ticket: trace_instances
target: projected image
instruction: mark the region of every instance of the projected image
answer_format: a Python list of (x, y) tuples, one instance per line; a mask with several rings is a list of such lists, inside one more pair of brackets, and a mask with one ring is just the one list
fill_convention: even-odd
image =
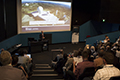
[(71, 4), (70, 2), (66, 2), (50, 1), (42, 1), (34, 0), (36, 1), (32, 0), (33, 1), (29, 0), (22, 0), (22, 11), (21, 9), (22, 15), (22, 31), (33, 31), (37, 30), (35, 31), (39, 30), (37, 31), (41, 30), (45, 31), (54, 30), (68, 30), (70, 29), (71, 17)]

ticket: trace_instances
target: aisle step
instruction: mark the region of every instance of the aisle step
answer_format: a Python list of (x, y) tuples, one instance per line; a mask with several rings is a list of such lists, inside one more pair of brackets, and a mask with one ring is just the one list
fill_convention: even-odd
[(53, 71), (47, 71), (49, 72), (45, 71), (47, 72), (32, 72), (35, 74), (57, 74), (57, 72)]
[(33, 69), (35, 70), (54, 70), (52, 68), (48, 68), (39, 67), (37, 68)]
[(55, 72), (53, 68), (50, 68), (52, 67), (48, 64), (35, 64), (35, 70), (34, 68), (33, 73), (31, 79), (32, 80), (40, 80), (38, 79), (45, 80), (64, 80), (56, 71)]
[(51, 79), (54, 80), (65, 80), (63, 79)]
[(52, 68), (49, 66), (47, 67), (35, 67), (36, 69), (39, 68)]
[(41, 76), (40, 77), (38, 76), (39, 77), (34, 76), (30, 78), (32, 79), (30, 80), (63, 80), (65, 79), (55, 76), (48, 76), (50, 77), (43, 76), (45, 77)]
[(58, 74), (34, 74), (31, 76), (43, 76), (41, 77), (45, 76), (47, 77), (50, 76), (58, 76)]
[(36, 67), (48, 67), (50, 65), (48, 64), (35, 64)]
[(42, 65), (49, 66), (49, 64), (34, 64), (37, 65)]
[(51, 72), (55, 70), (53, 69), (51, 70), (32, 70), (35, 72)]

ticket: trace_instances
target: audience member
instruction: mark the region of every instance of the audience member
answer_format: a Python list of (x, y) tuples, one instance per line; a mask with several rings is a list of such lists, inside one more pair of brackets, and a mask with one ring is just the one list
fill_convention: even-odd
[[(77, 54), (78, 55), (74, 54), (73, 60), (74, 60), (76, 64), (75, 65), (79, 64), (78, 63), (83, 61), (83, 59), (81, 55), (81, 54), (83, 50), (82, 48), (78, 50), (80, 51), (78, 52), (78, 51), (74, 53), (78, 53)], [(73, 64), (73, 61), (72, 62)]]
[(55, 70), (60, 74), (64, 73), (63, 72), (63, 66), (65, 66), (65, 64), (67, 61), (67, 57), (68, 55), (64, 53), (63, 58), (60, 59), (55, 66)]
[(2, 47), (1, 52), (4, 51), (4, 47), (3, 49)]
[(73, 57), (76, 56), (77, 56), (78, 52), (79, 51), (75, 50), (74, 49), (73, 54), (68, 54), (68, 59), (66, 63), (65, 62), (66, 71), (70, 70), (74, 70), (72, 68), (73, 61)]
[(0, 60), (3, 66), (0, 67), (0, 73), (1, 71), (0, 75), (0, 79), (5, 80), (27, 80), (27, 79), (22, 71), (22, 70), (15, 68), (12, 66), (12, 59), (11, 54), (7, 51), (2, 51), (0, 55)]
[(106, 34), (105, 37), (104, 43), (110, 42), (110, 40), (108, 36)]
[(61, 49), (60, 54), (57, 54), (57, 55), (53, 61), (52, 60), (52, 64), (51, 62), (53, 68), (54, 68), (58, 61), (63, 58), (64, 51), (62, 50)]
[(18, 64), (18, 56), (17, 55), (13, 55), (12, 58), (12, 66), (14, 67), (22, 70), (26, 77), (27, 79), (28, 77), (28, 75), (23, 66), (19, 65)]
[(110, 40), (108, 36), (106, 34), (105, 37), (104, 44), (102, 44), (106, 47), (108, 45), (110, 45)]
[(90, 67), (95, 67), (93, 62), (90, 62), (88, 59), (89, 55), (88, 51), (83, 51), (82, 54), (83, 62), (79, 62), (75, 68), (75, 62), (73, 60), (73, 72), (77, 77), (78, 78), (83, 72), (85, 68)]
[(104, 65), (103, 60), (102, 56), (103, 58), (104, 50), (102, 49), (101, 48), (99, 52), (98, 50), (98, 58), (94, 59), (94, 64), (96, 68), (96, 70), (102, 68)]
[(83, 51), (85, 51), (89, 49), (90, 49), (90, 45), (88, 44), (85, 46)]
[(120, 44), (120, 35), (119, 37), (115, 43), (118, 44)]
[(106, 51), (111, 51), (111, 49), (110, 45), (107, 45), (106, 47)]
[(90, 47), (91, 53), (91, 55), (93, 56), (94, 60), (98, 54), (97, 53), (94, 46), (92, 46)]
[(83, 51), (82, 47), (81, 49), (80, 47), (78, 50), (78, 55), (81, 56)]
[(96, 80), (109, 80), (110, 78), (111, 77), (116, 76), (120, 76), (120, 70), (117, 68), (113, 66), (114, 59), (114, 55), (110, 52), (106, 52), (103, 57), (104, 61), (104, 67), (101, 69), (97, 70), (97, 71), (94, 76), (93, 79)]
[[(18, 64), (21, 64), (23, 66), (28, 74), (31, 74), (33, 66), (32, 61), (31, 63), (31, 58), (25, 56), (23, 55), (28, 53), (29, 52), (25, 49), (20, 49), (19, 51)], [(26, 70), (26, 69), (27, 69), (28, 70)]]

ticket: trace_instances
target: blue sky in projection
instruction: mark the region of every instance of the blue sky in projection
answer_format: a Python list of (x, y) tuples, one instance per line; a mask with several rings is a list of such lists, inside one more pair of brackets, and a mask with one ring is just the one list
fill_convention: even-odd
[(36, 2), (49, 2), (52, 3), (50, 2), (54, 3), (65, 4), (63, 5), (71, 6), (71, 2), (65, 2), (55, 1), (51, 1), (39, 0), (22, 0), (22, 3), (26, 3), (29, 2), (27, 3), (31, 2), (35, 3)]

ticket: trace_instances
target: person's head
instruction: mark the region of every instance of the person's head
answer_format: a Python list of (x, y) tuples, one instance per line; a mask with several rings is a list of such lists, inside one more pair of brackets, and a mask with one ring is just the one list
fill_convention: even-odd
[(92, 46), (89, 48), (93, 51), (95, 51), (95, 47), (93, 46)]
[(78, 56), (78, 52), (79, 51), (75, 50), (72, 52), (74, 53), (73, 56), (76, 57)]
[(65, 53), (63, 56), (64, 59), (67, 59), (68, 55)]
[(40, 32), (43, 33), (43, 31)]
[(114, 60), (114, 55), (110, 52), (105, 52), (103, 56), (103, 57), (105, 64), (113, 64)]
[(13, 55), (12, 58), (12, 65), (16, 65), (18, 62), (18, 56), (17, 55)]
[(84, 47), (84, 51), (88, 50), (89, 48), (90, 50), (90, 45), (88, 44)]
[(12, 63), (12, 59), (11, 55), (7, 50), (6, 52), (5, 50), (1, 52), (0, 57), (0, 61), (2, 65), (7, 65)]
[(80, 47), (78, 51), (78, 56), (82, 56), (81, 55), (83, 51), (82, 47), (81, 49)]
[(82, 54), (83, 59), (88, 59), (89, 55), (88, 51), (83, 51)]
[(89, 49), (90, 49), (90, 45), (86, 45), (86, 48)]
[(102, 46), (99, 48), (105, 50), (105, 46)]
[(104, 51), (105, 53), (104, 49), (100, 49), (98, 52), (99, 57), (103, 57)]
[(4, 51), (4, 47), (3, 49), (2, 47), (1, 52)]
[(106, 38), (109, 36), (105, 35)]
[(111, 49), (110, 45), (107, 45), (106, 47), (106, 51), (110, 51)]
[(19, 51), (19, 55), (21, 56), (25, 56), (23, 55), (28, 53), (29, 52), (25, 49), (20, 49)]
[(64, 52), (61, 48), (60, 53), (60, 54), (64, 54)]

